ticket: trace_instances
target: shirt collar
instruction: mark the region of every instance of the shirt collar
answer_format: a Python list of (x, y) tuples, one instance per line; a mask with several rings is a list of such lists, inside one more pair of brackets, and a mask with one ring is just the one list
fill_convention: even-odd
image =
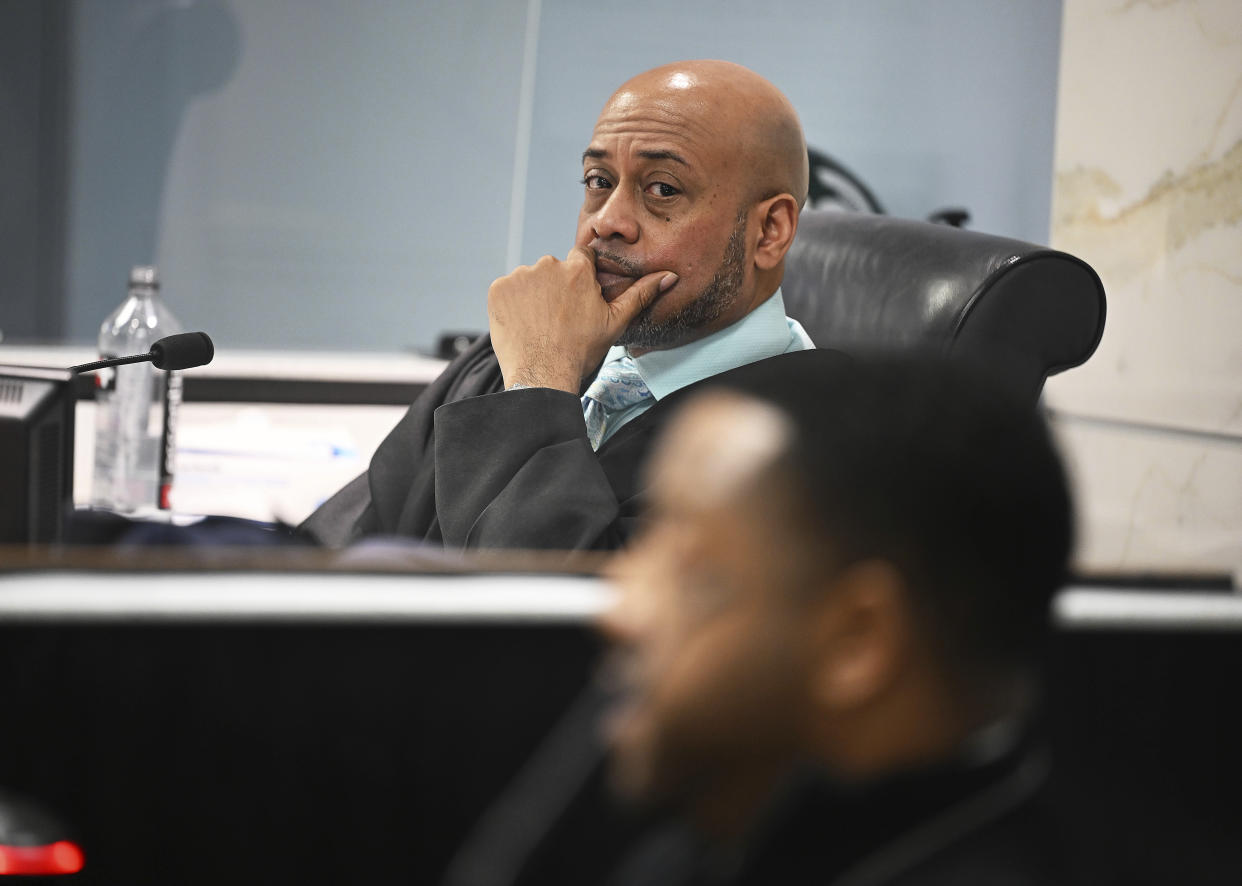
[[(790, 345), (791, 327), (786, 317), (782, 293), (779, 288), (774, 294), (738, 321), (706, 337), (672, 349), (652, 351), (632, 358), (639, 374), (657, 400), (693, 383), (726, 371), (784, 352)], [(606, 353), (605, 364), (621, 358), (626, 352), (623, 346), (614, 346)]]

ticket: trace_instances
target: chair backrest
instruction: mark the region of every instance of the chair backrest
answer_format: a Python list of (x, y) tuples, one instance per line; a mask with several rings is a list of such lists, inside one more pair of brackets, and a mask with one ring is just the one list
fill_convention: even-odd
[(1065, 253), (1021, 241), (941, 225), (870, 214), (807, 210), (801, 215), (798, 234), (788, 254), (782, 289), (788, 314), (801, 322), (817, 345), (852, 352), (897, 348), (920, 347), (983, 361), (1037, 396), (1047, 376), (1084, 363), (1102, 338), (1106, 308), (1104, 289), (1098, 275), (1083, 261)]

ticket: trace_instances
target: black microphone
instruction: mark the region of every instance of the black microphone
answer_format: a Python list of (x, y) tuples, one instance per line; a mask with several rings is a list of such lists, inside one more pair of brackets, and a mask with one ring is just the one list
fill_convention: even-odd
[(70, 371), (75, 373), (88, 372), (108, 367), (151, 361), (156, 368), (163, 370), (181, 370), (209, 364), (214, 356), (214, 344), (205, 332), (188, 332), (165, 337), (155, 342), (147, 354), (111, 358), (70, 367)]

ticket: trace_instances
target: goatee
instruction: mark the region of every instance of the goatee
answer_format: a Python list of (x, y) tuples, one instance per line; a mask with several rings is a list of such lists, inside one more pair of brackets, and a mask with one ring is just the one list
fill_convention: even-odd
[(743, 282), (745, 266), (745, 242), (746, 214), (740, 210), (726, 246), (724, 256), (712, 280), (690, 301), (677, 310), (674, 314), (659, 321), (653, 320), (652, 311), (660, 303), (658, 298), (640, 312), (623, 333), (615, 344), (652, 350), (674, 347), (693, 338), (694, 333), (717, 319), (735, 300)]

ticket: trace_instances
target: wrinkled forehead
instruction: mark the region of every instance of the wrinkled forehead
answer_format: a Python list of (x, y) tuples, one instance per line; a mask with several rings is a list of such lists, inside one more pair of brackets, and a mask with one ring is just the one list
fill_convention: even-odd
[(752, 489), (763, 474), (791, 445), (793, 431), (790, 421), (775, 408), (750, 397), (730, 392), (709, 392), (690, 401), (670, 425), (666, 435), (654, 454), (649, 474), (652, 498), (658, 510), (683, 515), (727, 507)]

